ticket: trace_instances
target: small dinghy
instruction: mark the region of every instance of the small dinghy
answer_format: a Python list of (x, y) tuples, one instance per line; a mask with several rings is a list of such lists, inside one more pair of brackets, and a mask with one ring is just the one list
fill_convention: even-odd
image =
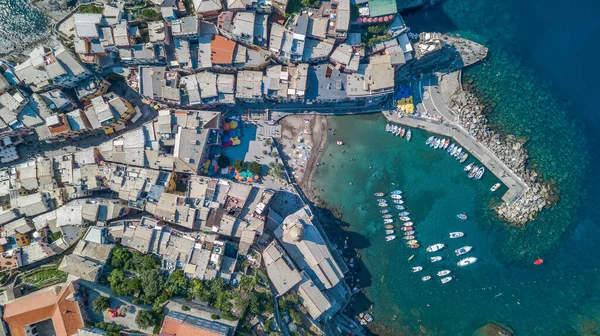
[(452, 280), (452, 276), (447, 277), (443, 278), (440, 280), (442, 284), (444, 284)]
[(392, 229), (395, 227), (392, 225), (385, 225), (384, 228), (387, 229)]
[(413, 245), (418, 243), (418, 241), (413, 239), (414, 240), (411, 240), (407, 241), (408, 246), (409, 245)]
[(418, 244), (413, 244), (415, 245), (410, 245), (409, 248), (414, 249), (418, 248), (421, 246)]
[(463, 237), (464, 235), (464, 233), (462, 232), (453, 232), (449, 233), (449, 238), (453, 239)]
[(400, 213), (399, 212), (399, 216), (409, 216), (410, 214), (411, 213), (405, 211)]
[(385, 199), (379, 198), (381, 199), (377, 199), (377, 202), (382, 203), (387, 203), (387, 200)]
[(437, 271), (437, 276), (441, 276), (439, 277), (445, 276), (451, 273), (451, 271), (449, 270), (443, 270), (438, 272)]
[(407, 227), (411, 227), (413, 226), (413, 222), (406, 222), (402, 224), (404, 225), (403, 226)]
[(387, 219), (391, 218), (394, 216), (390, 214), (386, 214), (382, 216), (382, 218)]
[(384, 209), (380, 211), (380, 213), (385, 214), (389, 213), (389, 210), (385, 209)]
[(445, 245), (440, 243), (432, 245), (426, 248), (427, 252), (435, 252), (440, 250), (445, 247)]
[(431, 276), (425, 276), (421, 278), (423, 282), (424, 281), (429, 281), (431, 278)]
[(377, 197), (382, 197), (386, 195), (382, 192), (378, 192), (373, 195)]
[(406, 222), (406, 221), (410, 221), (411, 220), (410, 217), (402, 216), (400, 216), (399, 219)]
[(412, 227), (402, 227), (400, 229), (403, 231), (409, 232), (407, 231), (412, 231)]
[(385, 237), (386, 241), (391, 241), (397, 238), (396, 237), (395, 235), (389, 235)]
[(405, 210), (405, 207), (401, 205), (396, 205), (395, 208), (399, 210)]
[(424, 268), (420, 266), (414, 266), (416, 267), (412, 267), (412, 271), (413, 273), (421, 271)]
[(497, 190), (501, 185), (500, 183), (497, 183), (493, 185), (490, 190), (491, 191), (493, 192)]
[(404, 202), (403, 200), (394, 200), (393, 203), (401, 205), (405, 203)]
[(393, 199), (398, 200), (402, 199), (402, 196), (397, 194), (392, 194), (391, 197)]
[(385, 219), (383, 220), (384, 224), (389, 224), (393, 223), (393, 219)]
[(457, 217), (458, 218), (462, 220), (466, 220), (467, 218), (466, 214), (462, 213), (463, 214), (458, 214)]
[(404, 236), (403, 239), (407, 240), (411, 240), (415, 238), (415, 237), (411, 235), (412, 236)]
[(394, 234), (394, 230), (388, 229), (390, 230), (385, 230), (385, 234), (387, 235)]
[(381, 207), (386, 207), (389, 205), (386, 203), (380, 202), (382, 203), (378, 203), (378, 206)]
[(414, 234), (416, 232), (412, 230), (410, 231), (405, 231), (404, 234), (405, 236), (409, 236)]
[(437, 262), (443, 259), (442, 258), (441, 256), (433, 256), (435, 257), (430, 257), (430, 261), (433, 263)]

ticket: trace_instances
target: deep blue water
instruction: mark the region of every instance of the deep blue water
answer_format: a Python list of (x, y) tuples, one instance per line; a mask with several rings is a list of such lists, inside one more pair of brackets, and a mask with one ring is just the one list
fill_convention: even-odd
[[(474, 91), (490, 106), (489, 118), (498, 130), (529, 139), (526, 146), (530, 154), (530, 165), (554, 183), (560, 192), (560, 201), (550, 210), (546, 210), (523, 230), (511, 228), (496, 220), (488, 205), (496, 198), (488, 191), (495, 178), (488, 176), (479, 184), (464, 178), (454, 162), (442, 154), (425, 149), (422, 142), (429, 135), (415, 131), (414, 143), (401, 142), (382, 131), (385, 121), (380, 117), (348, 117), (333, 119), (330, 124), (339, 131), (330, 141), (343, 140), (347, 145), (345, 154), (336, 146), (327, 147), (324, 164), (315, 175), (316, 184), (326, 189), (320, 195), (326, 202), (343, 212), (343, 221), (349, 225), (349, 237), (356, 242), (365, 266), (359, 275), (368, 299), (375, 303), (373, 311), (380, 330), (390, 335), (420, 334), (420, 324), (436, 335), (471, 335), (474, 330), (492, 321), (511, 327), (519, 335), (600, 335), (600, 253), (596, 246), (600, 236), (600, 177), (599, 133), (600, 121), (597, 104), (600, 91), (596, 61), (600, 38), (600, 1), (444, 0), (440, 5), (405, 14), (404, 18), (413, 31), (438, 31), (458, 34), (485, 44), (490, 48), (488, 60), (463, 72), (465, 81), (472, 81)], [(473, 245), (480, 261), (471, 267), (455, 270), (456, 280), (443, 286), (439, 282), (422, 283), (408, 268), (420, 264), (429, 275), (440, 267), (451, 268), (456, 261), (448, 251), (443, 252), (445, 264), (432, 266), (420, 250), (410, 264), (406, 259), (413, 253), (398, 242), (382, 243), (381, 218), (371, 193), (387, 189), (393, 181), (406, 190), (408, 207), (418, 226), (418, 238), (424, 246), (442, 241), (449, 230), (458, 230), (466, 232), (465, 244)], [(454, 215), (465, 210), (471, 217), (466, 223), (457, 222)], [(546, 262), (537, 268), (530, 263), (539, 255)], [(348, 156), (354, 157), (356, 162), (346, 162)]]

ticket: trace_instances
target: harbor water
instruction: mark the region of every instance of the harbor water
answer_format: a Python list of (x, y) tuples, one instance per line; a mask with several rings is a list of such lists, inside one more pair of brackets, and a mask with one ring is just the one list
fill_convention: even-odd
[[(418, 335), (424, 330), (434, 335), (471, 335), (475, 329), (492, 322), (510, 327), (519, 335), (594, 335), (600, 332), (599, 272), (600, 260), (595, 244), (600, 236), (598, 203), (600, 190), (598, 145), (599, 117), (596, 107), (600, 89), (596, 82), (598, 73), (594, 59), (600, 24), (593, 16), (600, 8), (600, 3), (591, 1), (444, 0), (440, 5), (404, 14), (404, 18), (414, 32), (433, 31), (453, 33), (485, 44), (490, 50), (488, 60), (463, 72), (464, 85), (479, 95), (488, 107), (488, 116), (498, 130), (526, 138), (530, 164), (559, 190), (560, 200), (552, 209), (544, 211), (523, 230), (513, 228), (497, 220), (491, 208), (505, 188), (492, 193), (489, 189), (497, 180), (488, 172), (480, 182), (468, 179), (457, 162), (441, 151), (426, 147), (424, 143), (429, 134), (414, 130), (410, 144), (384, 131), (386, 121), (381, 115), (330, 118), (330, 126), (337, 131), (330, 139), (321, 165), (314, 176), (314, 185), (324, 189), (318, 196), (329, 205), (341, 211), (346, 234), (358, 250), (364, 264), (359, 273), (367, 302), (361, 309), (372, 303), (376, 323), (371, 327), (384, 335)], [(438, 243), (449, 245), (440, 254), (445, 259), (435, 264), (425, 260), (429, 256), (422, 247), (416, 251), (406, 248), (402, 240), (386, 242), (381, 216), (373, 193), (397, 188), (392, 183), (405, 191), (407, 208), (416, 226), (417, 238), (422, 246)], [(475, 246), (468, 255), (480, 258), (476, 264), (458, 269), (452, 250), (464, 245)], [(456, 278), (443, 286), (434, 273), (441, 269), (450, 269)], [(464, 239), (444, 239), (450, 231), (465, 231)], [(424, 266), (420, 273), (410, 273), (410, 266)], [(465, 222), (457, 219), (456, 214), (465, 212), (469, 217)], [(532, 263), (538, 257), (544, 258), (544, 264), (535, 267)], [(424, 283), (419, 278), (431, 274), (435, 279)], [(343, 149), (333, 144), (339, 139), (346, 144)]]

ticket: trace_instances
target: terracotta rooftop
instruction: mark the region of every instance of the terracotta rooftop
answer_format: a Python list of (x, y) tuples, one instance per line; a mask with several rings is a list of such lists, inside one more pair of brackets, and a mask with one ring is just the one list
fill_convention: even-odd
[(233, 60), (233, 57), (236, 45), (236, 42), (227, 39), (219, 35), (215, 35), (211, 43), (211, 60), (213, 64), (232, 64)]
[(161, 333), (157, 336), (225, 336), (230, 334), (230, 329), (228, 326), (212, 321), (205, 320), (200, 318), (177, 312), (171, 312), (166, 316), (161, 329)]
[(7, 303), (5, 306), (4, 319), (7, 323), (13, 336), (26, 336), (25, 327), (32, 324), (51, 319), (57, 336), (70, 336), (76, 334), (78, 329), (84, 326), (78, 302), (72, 298), (73, 290), (72, 284), (64, 284), (52, 287), (30, 294)]
[(53, 134), (54, 135), (62, 133), (68, 131), (70, 131), (70, 129), (69, 125), (67, 121), (66, 115), (62, 114), (64, 115), (59, 116), (59, 117), (61, 121), (61, 125), (56, 126), (48, 127), (52, 135)]

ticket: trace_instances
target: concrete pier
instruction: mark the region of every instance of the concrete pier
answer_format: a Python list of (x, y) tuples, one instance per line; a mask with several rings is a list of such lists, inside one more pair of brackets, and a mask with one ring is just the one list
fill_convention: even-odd
[(507, 192), (503, 195), (502, 200), (507, 203), (513, 203), (527, 191), (529, 187), (498, 158), (488, 149), (482, 145), (459, 126), (429, 119), (422, 118), (414, 116), (399, 116), (395, 111), (384, 111), (383, 114), (389, 122), (403, 125), (408, 127), (420, 129), (447, 137), (451, 138), (462, 147), (483, 164), (489, 172), (493, 173), (499, 180), (509, 188)]

